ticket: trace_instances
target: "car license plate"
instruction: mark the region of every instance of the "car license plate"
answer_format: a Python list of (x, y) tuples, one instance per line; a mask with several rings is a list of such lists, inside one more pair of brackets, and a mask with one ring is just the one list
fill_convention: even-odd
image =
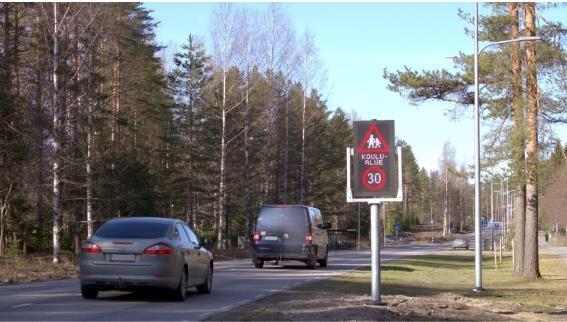
[(135, 255), (133, 254), (111, 254), (110, 260), (113, 261), (129, 262), (133, 262), (135, 259)]
[(269, 241), (278, 241), (279, 239), (279, 237), (277, 236), (264, 236), (264, 238), (262, 239)]

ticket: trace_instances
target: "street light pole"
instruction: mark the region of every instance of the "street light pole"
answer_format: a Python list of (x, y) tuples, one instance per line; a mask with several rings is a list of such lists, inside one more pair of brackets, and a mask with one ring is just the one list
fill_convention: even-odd
[(480, 209), (481, 205), (480, 190), (480, 123), (479, 98), (478, 64), (479, 53), (478, 48), (478, 2), (475, 2), (475, 22), (474, 69), (474, 102), (475, 124), (475, 209), (475, 278), (475, 286), (474, 291), (482, 291), (482, 270), (481, 229), (481, 222)]
[(475, 2), (475, 8), (474, 10), (475, 18), (474, 22), (475, 26), (474, 65), (474, 102), (475, 124), (475, 272), (476, 282), (473, 291), (478, 292), (482, 291), (482, 261), (481, 238), (481, 192), (480, 169), (480, 120), (479, 97), (479, 83), (478, 70), (479, 56), (483, 50), (490, 46), (516, 42), (541, 40), (541, 37), (521, 37), (514, 39), (489, 43), (479, 50), (478, 47), (478, 2)]

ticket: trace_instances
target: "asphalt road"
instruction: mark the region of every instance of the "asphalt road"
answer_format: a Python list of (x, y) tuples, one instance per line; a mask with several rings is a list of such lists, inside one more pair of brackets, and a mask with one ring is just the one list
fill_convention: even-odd
[[(96, 300), (86, 300), (81, 297), (78, 279), (71, 279), (0, 287), (0, 321), (175, 321), (204, 320), (211, 316), (263, 298), (277, 292), (296, 287), (302, 284), (335, 276), (370, 264), (370, 251), (340, 251), (330, 253), (328, 267), (309, 271), (302, 262), (284, 262), (277, 266), (266, 263), (263, 269), (255, 269), (249, 259), (215, 263), (213, 291), (207, 295), (198, 294), (195, 290), (190, 290), (186, 302), (173, 302), (158, 294), (142, 294), (113, 291), (100, 293)], [(433, 244), (411, 245), (388, 246), (382, 250), (382, 260), (386, 261), (410, 255), (436, 253), (451, 248), (446, 245)]]

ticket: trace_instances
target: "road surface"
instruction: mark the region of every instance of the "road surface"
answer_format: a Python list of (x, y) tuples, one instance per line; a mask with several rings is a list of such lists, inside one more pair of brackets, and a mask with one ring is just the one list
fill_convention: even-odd
[[(340, 251), (330, 253), (328, 267), (309, 271), (303, 263), (295, 262), (285, 262), (277, 266), (266, 263), (263, 269), (255, 269), (250, 259), (215, 263), (213, 291), (207, 295), (198, 294), (193, 288), (189, 293), (185, 302), (174, 302), (157, 295), (145, 295), (115, 291), (99, 293), (99, 297), (94, 300), (86, 300), (81, 297), (78, 279), (73, 279), (17, 285), (0, 286), (0, 321), (177, 321), (204, 320), (211, 316), (263, 298), (277, 292), (296, 287), (302, 284), (335, 276), (370, 264), (370, 251)], [(437, 253), (450, 248), (446, 245), (433, 244), (411, 245), (388, 246), (382, 250), (382, 260), (385, 261), (411, 255)]]

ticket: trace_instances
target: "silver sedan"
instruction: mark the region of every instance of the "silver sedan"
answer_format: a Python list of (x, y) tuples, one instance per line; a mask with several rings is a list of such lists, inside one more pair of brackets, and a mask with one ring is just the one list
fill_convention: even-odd
[(80, 266), (80, 280), (82, 297), (90, 299), (97, 297), (99, 291), (114, 290), (134, 291), (149, 288), (168, 289), (175, 299), (181, 301), (185, 300), (187, 288), (196, 287), (199, 293), (210, 293), (212, 287), (213, 267), (213, 258), (211, 253), (204, 247), (208, 245), (208, 241), (200, 243), (194, 232), (184, 222), (174, 219), (142, 217), (111, 219), (101, 226), (96, 233), (81, 245)]
[(469, 249), (469, 246), (468, 239), (467, 239), (463, 237), (458, 237), (456, 238), (455, 238), (452, 244), (452, 248), (455, 249), (459, 248), (463, 248), (467, 250)]

